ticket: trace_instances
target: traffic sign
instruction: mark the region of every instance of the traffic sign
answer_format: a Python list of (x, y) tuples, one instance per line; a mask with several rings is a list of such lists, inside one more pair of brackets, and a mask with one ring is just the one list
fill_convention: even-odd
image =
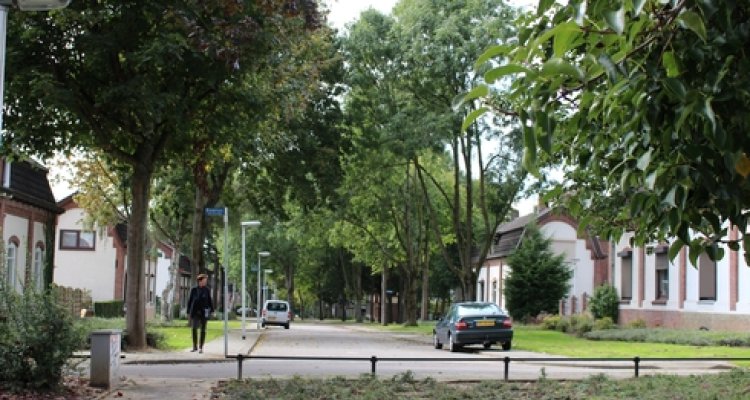
[(206, 216), (223, 216), (225, 213), (225, 208), (211, 208), (207, 207), (203, 209)]

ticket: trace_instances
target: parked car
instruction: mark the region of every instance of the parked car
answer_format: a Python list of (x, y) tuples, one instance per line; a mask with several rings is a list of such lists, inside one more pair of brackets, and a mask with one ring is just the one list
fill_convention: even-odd
[(236, 313), (238, 316), (242, 316), (244, 310), (245, 316), (253, 316), (257, 315), (257, 312), (255, 308), (245, 307), (244, 309), (241, 307), (237, 307), (236, 309)]
[(287, 301), (277, 300), (267, 300), (264, 304), (261, 316), (261, 323), (262, 327), (266, 327), (266, 325), (277, 325), (284, 326), (285, 329), (289, 329), (292, 313), (289, 303)]
[(445, 317), (439, 319), (433, 331), (433, 341), (435, 349), (441, 349), (444, 343), (448, 345), (449, 350), (453, 352), (457, 351), (465, 345), (476, 344), (482, 344), (486, 350), (493, 344), (500, 343), (503, 350), (510, 350), (513, 337), (512, 321), (508, 313), (494, 303), (478, 302), (463, 302), (452, 305)]

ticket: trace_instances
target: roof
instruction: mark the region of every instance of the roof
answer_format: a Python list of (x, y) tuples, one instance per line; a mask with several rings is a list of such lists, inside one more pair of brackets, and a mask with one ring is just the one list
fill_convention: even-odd
[(59, 215), (64, 211), (57, 205), (47, 177), (47, 170), (36, 163), (24, 160), (16, 160), (5, 165), (10, 165), (10, 186), (0, 188), (1, 191), (9, 195), (15, 200), (53, 212)]
[(546, 209), (538, 213), (534, 213), (519, 217), (509, 222), (498, 227), (493, 243), (492, 250), (487, 258), (501, 258), (507, 256), (518, 247), (523, 235), (526, 226), (530, 223), (537, 220), (548, 213), (550, 209)]

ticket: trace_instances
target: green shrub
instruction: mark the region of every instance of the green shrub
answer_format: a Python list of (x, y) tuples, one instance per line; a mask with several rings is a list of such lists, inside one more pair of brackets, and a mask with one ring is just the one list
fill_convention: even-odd
[(4, 285), (0, 285), (0, 389), (11, 391), (29, 390), (36, 391), (52, 390), (59, 387), (63, 374), (63, 368), (75, 350), (79, 349), (84, 341), (82, 331), (76, 327), (73, 317), (67, 309), (63, 308), (52, 293), (40, 294), (28, 289), (24, 294), (19, 294)]
[(559, 315), (549, 315), (545, 317), (544, 317), (541, 323), (541, 324), (544, 329), (551, 330), (555, 330), (557, 329), (559, 324), (560, 324), (561, 318)]
[(584, 334), (593, 330), (594, 320), (589, 314), (577, 314), (571, 316), (570, 319), (571, 320), (569, 332), (577, 335), (578, 336), (583, 336)]
[(616, 290), (612, 285), (604, 284), (597, 287), (594, 291), (594, 293), (589, 302), (589, 309), (593, 316), (597, 319), (608, 317), (615, 323), (618, 321), (619, 309), (619, 297)]
[(604, 317), (595, 320), (593, 330), (607, 330), (615, 328), (615, 325), (613, 321), (610, 317)]
[(571, 322), (570, 318), (566, 317), (561, 317), (559, 322), (558, 323), (556, 328), (558, 331), (566, 333), (571, 331), (572, 325), (571, 327)]
[(121, 300), (116, 300), (112, 301), (100, 302), (95, 302), (94, 305), (95, 315), (102, 318), (118, 318), (124, 316), (124, 302)]

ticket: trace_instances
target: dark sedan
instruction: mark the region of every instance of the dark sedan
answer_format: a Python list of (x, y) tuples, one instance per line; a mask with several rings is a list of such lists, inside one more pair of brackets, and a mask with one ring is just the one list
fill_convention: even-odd
[(493, 344), (500, 343), (503, 350), (510, 350), (513, 337), (512, 322), (510, 316), (496, 304), (483, 302), (466, 302), (453, 304), (445, 317), (438, 321), (433, 331), (433, 340), (435, 349), (441, 349), (444, 343), (448, 345), (449, 350), (453, 352), (457, 351), (465, 345), (476, 344), (482, 344), (486, 350)]

